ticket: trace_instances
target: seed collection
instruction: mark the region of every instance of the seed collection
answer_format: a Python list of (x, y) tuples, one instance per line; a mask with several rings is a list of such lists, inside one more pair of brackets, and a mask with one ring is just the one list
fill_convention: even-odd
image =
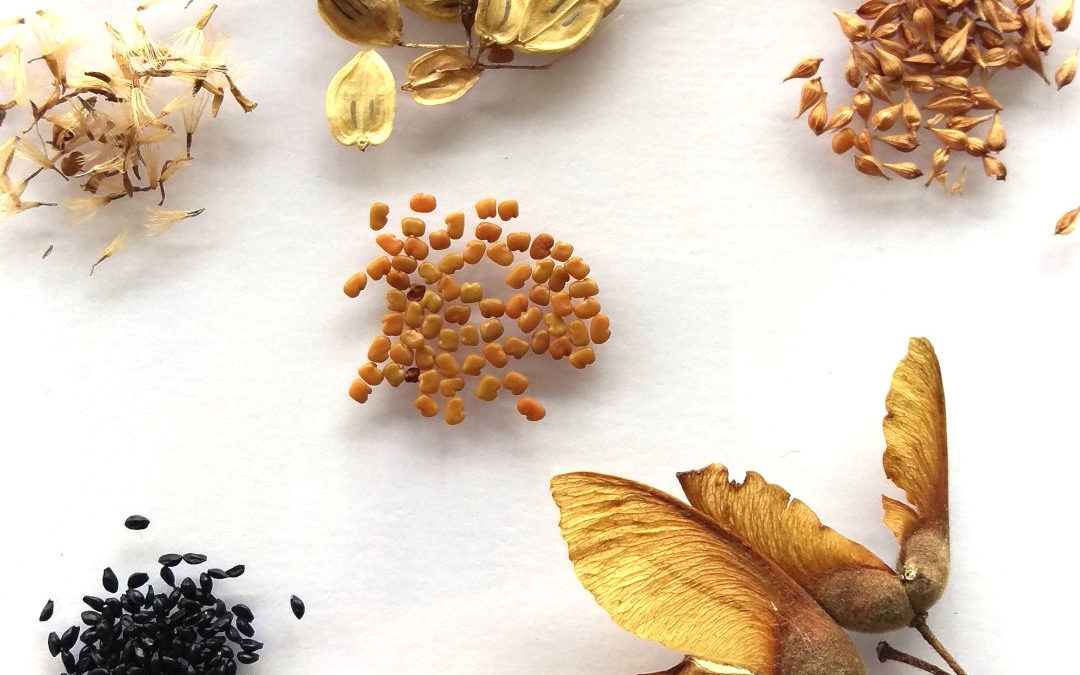
[[(516, 53), (547, 55), (573, 51), (592, 35), (603, 18), (617, 6), (620, 0), (402, 0), (407, 7), (425, 18), (462, 24), (466, 41), (462, 44), (424, 44), (405, 41), (399, 0), (316, 0), (320, 16), (338, 36), (364, 46), (417, 48), (427, 50), (408, 66), (402, 90), (409, 92), (416, 103), (426, 106), (441, 105), (458, 100), (476, 84), (485, 71), (494, 69), (543, 70), (552, 63), (514, 65)], [(363, 149), (384, 143), (391, 136), (396, 110), (397, 84), (389, 65), (376, 50), (359, 51), (333, 78), (326, 93), (326, 114), (332, 135), (342, 144)]]
[[(530, 355), (548, 355), (555, 360), (566, 358), (572, 367), (582, 370), (596, 361), (593, 346), (605, 343), (610, 336), (610, 323), (596, 298), (599, 289), (587, 263), (574, 253), (573, 245), (545, 233), (507, 232), (494, 219), (506, 223), (520, 215), (517, 201), (486, 198), (476, 203), (475, 237), (457, 251), (450, 248), (466, 234), (466, 213), (458, 210), (445, 216), (443, 228), (430, 231), (421, 216), (436, 211), (435, 196), (419, 193), (410, 198), (411, 215), (400, 219), (402, 238), (390, 232), (377, 235), (376, 243), (385, 252), (345, 282), (344, 293), (356, 298), (370, 281), (383, 280), (389, 289), (386, 294), (387, 313), (382, 317), (382, 334), (372, 341), (358, 378), (353, 382), (349, 393), (359, 404), (367, 401), (373, 387), (385, 382), (396, 388), (404, 383), (417, 385), (416, 409), (422, 417), (436, 417), (441, 407), (435, 395), (443, 396), (445, 423), (455, 426), (465, 419), (463, 392), (467, 378), (475, 378), (474, 396), (481, 401), (493, 401), (502, 388), (517, 396), (516, 410), (529, 421), (540, 421), (547, 412), (537, 400), (523, 395), (530, 384), (527, 376), (514, 369), (499, 377), (489, 373)], [(485, 260), (507, 270), (503, 282), (514, 294), (506, 299), (488, 293), (480, 282), (464, 280), (458, 273)], [(380, 231), (389, 223), (390, 208), (386, 203), (373, 203), (369, 213), (370, 229)], [(517, 334), (507, 336), (503, 317)], [(443, 252), (436, 262), (427, 259), (435, 252)], [(517, 261), (517, 253), (531, 261)]]
[[(193, 140), (207, 109), (214, 118), (228, 95), (247, 113), (257, 105), (240, 92), (221, 53), (223, 39), (207, 31), (217, 5), (210, 5), (197, 21), (168, 42), (158, 42), (137, 18), (131, 31), (124, 32), (105, 22), (102, 34), (77, 34), (64, 17), (41, 10), (26, 18), (0, 20), (0, 126), (9, 117), (22, 128), (0, 144), (0, 220), (22, 211), (56, 204), (23, 199), (30, 182), (52, 175), (77, 184), (85, 195), (63, 200), (72, 224), (83, 224), (113, 202), (150, 192), (160, 196), (156, 204), (147, 208), (142, 228), (153, 237), (198, 214), (203, 210), (172, 210), (163, 208), (168, 180), (194, 163)], [(128, 242), (129, 230), (123, 228), (107, 246), (94, 266), (118, 252)], [(87, 52), (106, 46), (109, 60), (78, 62), (84, 46)], [(15, 158), (30, 168), (12, 165)], [(14, 110), (26, 119), (14, 120)]]
[[(841, 32), (851, 45), (843, 77), (854, 92), (849, 104), (828, 110), (827, 93), (817, 75), (822, 58), (808, 58), (800, 61), (785, 79), (804, 79), (796, 118), (806, 114), (809, 128), (817, 135), (832, 131), (831, 149), (837, 154), (852, 153), (855, 170), (870, 176), (887, 179), (894, 175), (911, 181), (927, 175), (926, 185), (936, 182), (955, 195), (963, 190), (967, 168), (954, 169), (953, 153), (978, 157), (986, 176), (1004, 181), (1008, 171), (998, 155), (1006, 147), (1006, 134), (1001, 119), (1002, 105), (988, 87), (999, 69), (1029, 69), (1049, 83), (1044, 59), (1052, 44), (1052, 32), (1032, 0), (1014, 0), (1009, 7), (1000, 0), (866, 0), (851, 14), (835, 12)], [(924, 171), (915, 161), (890, 161), (883, 153), (900, 156), (912, 152), (928, 141), (933, 150)], [(1077, 54), (1075, 49), (1056, 70), (1055, 79), (1058, 89), (1071, 83), (1075, 75)], [(1064, 31), (1071, 23), (1074, 0), (1064, 0), (1050, 18), (1055, 30)]]
[[(255, 639), (254, 614), (246, 604), (236, 603), (231, 606), (214, 592), (221, 587), (215, 582), (240, 578), (246, 571), (245, 565), (236, 565), (228, 569), (212, 568), (182, 578), (178, 576), (179, 566), (199, 567), (207, 562), (207, 555), (195, 553), (170, 553), (158, 557), (160, 586), (155, 589), (147, 572), (136, 572), (129, 575), (121, 593), (119, 578), (111, 568), (105, 568), (102, 575), (102, 587), (107, 595), (90, 594), (81, 599), (87, 609), (80, 614), (80, 623), (48, 634), (46, 643), (51, 656), (61, 660), (65, 675), (233, 675), (240, 666), (258, 662), (263, 643)], [(133, 515), (125, 524), (131, 530), (141, 530), (150, 524), (148, 519)], [(52, 619), (55, 604), (50, 599), (38, 617), (43, 623)], [(289, 602), (298, 620), (303, 616), (303, 603), (295, 594)], [(141, 527), (130, 527), (133, 521)]]

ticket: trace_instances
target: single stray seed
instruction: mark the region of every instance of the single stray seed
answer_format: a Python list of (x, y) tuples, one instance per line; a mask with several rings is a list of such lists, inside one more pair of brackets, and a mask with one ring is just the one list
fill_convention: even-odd
[(147, 529), (150, 523), (149, 519), (140, 515), (132, 515), (127, 518), (124, 524), (127, 529), (138, 531)]
[(53, 615), (54, 609), (54, 603), (50, 598), (47, 602), (41, 611), (39, 615), (39, 622), (45, 622), (51, 619)]
[(293, 613), (297, 619), (302, 619), (306, 611), (306, 608), (304, 603), (298, 596), (294, 595), (290, 599), (290, 605)]
[(1080, 214), (1080, 206), (1078, 208), (1068, 212), (1059, 219), (1055, 227), (1055, 235), (1067, 235), (1071, 233), (1076, 229), (1078, 217)]
[(798, 62), (792, 70), (782, 81), (787, 81), (791, 79), (799, 78), (799, 79), (812, 77), (816, 74), (823, 59), (821, 58), (805, 58)]
[(116, 593), (119, 588), (119, 581), (115, 574), (111, 568), (105, 568), (102, 578), (102, 584), (106, 591), (112, 593)]

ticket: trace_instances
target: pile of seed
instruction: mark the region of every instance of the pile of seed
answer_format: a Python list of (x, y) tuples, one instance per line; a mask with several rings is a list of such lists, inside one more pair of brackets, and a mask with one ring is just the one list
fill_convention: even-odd
[[(963, 189), (965, 170), (950, 178), (951, 153), (965, 153), (980, 159), (985, 175), (1004, 181), (1007, 168), (996, 155), (1006, 147), (1006, 136), (999, 116), (1002, 106), (987, 87), (997, 70), (1028, 68), (1048, 82), (1042, 59), (1051, 46), (1051, 33), (1033, 0), (1015, 0), (1007, 6), (999, 0), (948, 0), (902, 1), (866, 0), (853, 15), (834, 12), (851, 48), (843, 76), (855, 92), (849, 103), (829, 111), (826, 104), (827, 93), (816, 75), (822, 58), (803, 59), (785, 79), (805, 78), (797, 118), (808, 112), (808, 126), (817, 135), (833, 131), (832, 150), (839, 155), (852, 151), (856, 170), (868, 175), (888, 179), (890, 174), (912, 180), (928, 174), (926, 185), (937, 182), (954, 194)], [(883, 154), (910, 153), (928, 140), (933, 148), (926, 173), (913, 161), (886, 161)], [(1061, 32), (1071, 23), (1074, 0), (1065, 0), (1052, 15), (1052, 25)], [(1076, 50), (1058, 68), (1055, 79), (1059, 89), (1072, 81), (1076, 73)]]
[[(108, 595), (87, 595), (82, 600), (87, 609), (80, 614), (81, 624), (48, 635), (47, 644), (51, 655), (61, 660), (66, 675), (231, 675), (237, 672), (238, 664), (254, 664), (264, 644), (255, 639), (254, 614), (244, 603), (230, 606), (215, 594), (215, 582), (240, 577), (246, 571), (243, 564), (226, 569), (212, 568), (179, 579), (176, 571), (182, 564), (193, 567), (205, 564), (208, 557), (198, 553), (170, 554), (159, 557), (161, 585), (155, 589), (147, 572), (136, 572), (127, 577), (124, 591), (120, 592), (120, 580), (112, 568), (105, 568), (101, 585)], [(150, 524), (143, 516), (133, 516), (124, 523), (130, 530), (143, 530)], [(40, 614), (39, 621), (50, 621), (56, 605), (50, 599)], [(294, 595), (290, 602), (297, 618), (303, 617), (303, 602)]]
[[(389, 232), (378, 235), (375, 240), (385, 253), (347, 281), (343, 291), (354, 298), (366, 287), (368, 279), (385, 281), (387, 311), (382, 320), (382, 334), (371, 342), (367, 358), (349, 392), (358, 403), (366, 402), (374, 386), (387, 382), (395, 388), (403, 383), (417, 384), (416, 408), (423, 417), (435, 417), (441, 409), (436, 394), (445, 398), (444, 420), (452, 425), (463, 422), (466, 378), (475, 378), (474, 396), (483, 401), (493, 401), (501, 388), (519, 397), (516, 408), (529, 421), (540, 421), (547, 413), (537, 400), (524, 395), (530, 380), (518, 370), (508, 370), (500, 377), (489, 373), (489, 369), (501, 370), (528, 355), (549, 355), (557, 361), (565, 357), (574, 368), (583, 369), (596, 360), (592, 345), (605, 343), (610, 335), (609, 318), (600, 312), (597, 283), (589, 277), (590, 268), (568, 242), (556, 241), (550, 234), (507, 233), (493, 220), (510, 221), (520, 214), (517, 202), (487, 198), (476, 203), (475, 237), (459, 251), (450, 251), (454, 241), (464, 237), (466, 216), (462, 210), (446, 215), (443, 228), (427, 233), (426, 221), (412, 214), (400, 220), (403, 239)], [(480, 283), (464, 281), (457, 273), (485, 259), (507, 269), (504, 281), (513, 294), (508, 299), (488, 294)], [(389, 206), (376, 202), (370, 209), (370, 227), (378, 232), (388, 224)], [(417, 194), (409, 202), (414, 214), (431, 214), (437, 207), (433, 195)], [(428, 262), (431, 251), (444, 251), (437, 262)], [(506, 318), (513, 335), (507, 335)]]

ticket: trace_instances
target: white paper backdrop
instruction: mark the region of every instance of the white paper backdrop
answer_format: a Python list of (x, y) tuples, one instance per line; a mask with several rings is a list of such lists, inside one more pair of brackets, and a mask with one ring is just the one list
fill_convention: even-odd
[[(24, 673), (53, 673), (37, 612), (48, 597), (57, 600), (57, 619), (73, 620), (107, 563), (126, 575), (169, 550), (203, 550), (221, 564), (248, 563), (236, 596), (253, 606), (267, 649), (255, 672), (625, 675), (668, 667), (679, 657), (618, 629), (578, 584), (566, 556), (546, 482), (556, 472), (583, 469), (614, 473), (675, 492), (674, 472), (717, 462), (760, 471), (815, 507), (823, 519), (892, 561), (896, 548), (880, 519), (883, 398), (909, 335), (927, 335), (937, 346), (947, 386), (952, 457), (953, 577), (931, 622), (973, 675), (1057, 671), (1075, 628), (1076, 585), (1070, 581), (1075, 486), (1080, 238), (1052, 238), (1053, 221), (1076, 202), (1077, 90), (1053, 91), (1031, 76), (1003, 78), (1009, 181), (998, 185), (972, 174), (965, 197), (860, 177), (792, 118), (799, 84), (778, 81), (801, 56), (823, 55), (826, 83), (839, 87), (844, 50), (828, 3), (625, 1), (589, 45), (545, 73), (489, 73), (466, 99), (445, 108), (421, 109), (402, 97), (392, 142), (363, 154), (336, 145), (325, 130), (324, 85), (356, 49), (328, 33), (309, 1), (223, 1), (214, 24), (229, 33), (243, 88), (261, 106), (246, 118), (231, 106), (197, 136), (197, 167), (172, 186), (170, 205), (208, 210), (157, 241), (141, 241), (87, 277), (90, 262), (136, 211), (120, 210), (73, 230), (58, 211), (25, 214), (0, 227), (0, 422), (3, 604), (0, 634), (9, 665)], [(455, 429), (416, 417), (407, 392), (382, 389), (361, 409), (345, 393), (382, 313), (379, 295), (344, 298), (340, 284), (376, 253), (365, 223), (367, 205), (378, 198), (399, 206), (416, 190), (434, 192), (447, 209), (490, 195), (521, 200), (521, 225), (567, 237), (590, 262), (615, 334), (586, 374), (551, 367), (533, 385), (550, 416), (538, 426), (523, 423), (507, 401), (470, 408), (467, 423)], [(127, 21), (132, 1), (56, 2), (55, 9), (78, 9), (84, 20)], [(175, 1), (144, 16), (151, 27), (179, 27)], [(122, 530), (122, 518), (139, 511), (154, 521), (144, 535)], [(288, 612), (292, 592), (306, 598), (309, 616), (298, 624)], [(455, 31), (423, 24), (417, 36), (446, 37)], [(4, 0), (2, 14), (24, 12), (32, 2)], [(870, 662), (877, 636), (855, 639)], [(912, 635), (888, 639), (925, 655)], [(1066, 33), (1054, 63), (1077, 41)], [(408, 59), (403, 52), (390, 58), (399, 73)], [(903, 672), (871, 662), (872, 673)]]

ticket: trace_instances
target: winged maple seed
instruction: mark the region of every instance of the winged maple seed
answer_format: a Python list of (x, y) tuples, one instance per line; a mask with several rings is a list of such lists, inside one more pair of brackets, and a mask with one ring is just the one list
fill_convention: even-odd
[[(247, 113), (257, 106), (239, 91), (221, 54), (221, 39), (207, 31), (217, 6), (212, 3), (197, 20), (169, 42), (158, 42), (137, 18), (131, 31), (124, 32), (107, 23), (102, 34), (76, 34), (63, 17), (42, 10), (27, 18), (0, 22), (0, 102), (0, 125), (9, 111), (27, 118), (28, 126), (0, 144), (0, 219), (48, 204), (22, 198), (31, 181), (50, 175), (79, 185), (86, 196), (63, 201), (73, 224), (84, 223), (110, 204), (146, 193), (159, 194), (158, 208), (165, 202), (167, 181), (193, 164), (192, 141), (207, 108), (215, 118), (228, 95)], [(202, 212), (148, 208), (144, 226), (154, 236)], [(125, 229), (111, 241), (93, 267), (121, 251), (130, 239)], [(103, 62), (79, 61), (84, 45), (88, 53), (103, 45), (111, 56)], [(140, 10), (160, 3), (144, 2)], [(16, 158), (29, 169), (13, 164)]]
[[(409, 9), (429, 19), (461, 22), (466, 34), (464, 44), (429, 44), (403, 41), (399, 0), (317, 0), (318, 11), (330, 28), (341, 37), (365, 46), (422, 48), (428, 50), (410, 64), (401, 89), (410, 93), (417, 104), (428, 106), (450, 103), (464, 96), (488, 69), (544, 70), (553, 63), (513, 64), (516, 53), (551, 55), (574, 51), (592, 35), (603, 18), (613, 11), (620, 0), (401, 0)], [(373, 51), (361, 52), (340, 71), (329, 86), (326, 98), (326, 113), (333, 136), (342, 143), (363, 149), (387, 141), (393, 126), (393, 111), (397, 85), (383, 57)]]
[[(579, 580), (621, 627), (689, 655), (668, 675), (695, 675), (734, 671), (768, 675), (865, 673), (864, 667), (842, 628), (866, 632), (884, 632), (907, 626), (917, 629), (958, 675), (965, 673), (926, 626), (926, 613), (942, 595), (949, 572), (948, 478), (944, 396), (937, 359), (929, 342), (917, 337), (896, 369), (886, 401), (884, 470), (887, 477), (906, 493), (906, 502), (883, 496), (884, 519), (901, 548), (896, 568), (823, 524), (807, 505), (751, 471), (742, 483), (730, 480), (727, 469), (719, 464), (677, 475), (690, 505), (646, 486), (621, 478), (588, 473), (565, 474), (552, 479), (551, 491), (561, 513), (560, 526)], [(878, 656), (940, 673), (941, 669), (883, 644)]]
[[(980, 159), (986, 176), (1005, 181), (1007, 173), (1004, 163), (995, 155), (1006, 147), (997, 112), (1004, 108), (986, 87), (998, 69), (1029, 69), (1047, 81), (1043, 60), (1053, 44), (1050, 30), (1032, 1), (974, 0), (883, 1), (866, 0), (851, 14), (835, 12), (840, 30), (851, 45), (843, 77), (854, 92), (851, 105), (859, 114), (826, 126), (823, 130), (849, 136), (848, 126), (860, 127), (872, 135), (853, 157), (857, 171), (880, 179), (895, 176), (913, 181), (924, 174), (913, 162), (895, 162), (881, 155), (912, 152), (922, 143)], [(963, 171), (949, 171), (949, 155), (941, 156), (933, 152), (926, 185), (937, 182), (951, 194), (963, 191)], [(797, 117), (813, 108), (807, 124), (815, 134), (822, 134), (820, 119), (829, 112), (816, 106), (824, 107), (825, 92), (817, 78), (818, 97), (808, 106), (804, 87)], [(801, 60), (784, 80), (816, 77), (821, 59), (809, 58)], [(1071, 24), (1074, 0), (1064, 0), (1053, 13), (1051, 23), (1060, 32)], [(1075, 51), (1056, 70), (1055, 81), (1059, 90), (1073, 81), (1076, 69)], [(902, 125), (906, 142), (898, 145), (877, 134), (898, 124)], [(978, 132), (987, 116), (968, 117), (982, 111), (993, 111), (994, 125), (983, 138)], [(835, 154), (846, 154), (853, 146), (847, 139), (830, 143)]]

